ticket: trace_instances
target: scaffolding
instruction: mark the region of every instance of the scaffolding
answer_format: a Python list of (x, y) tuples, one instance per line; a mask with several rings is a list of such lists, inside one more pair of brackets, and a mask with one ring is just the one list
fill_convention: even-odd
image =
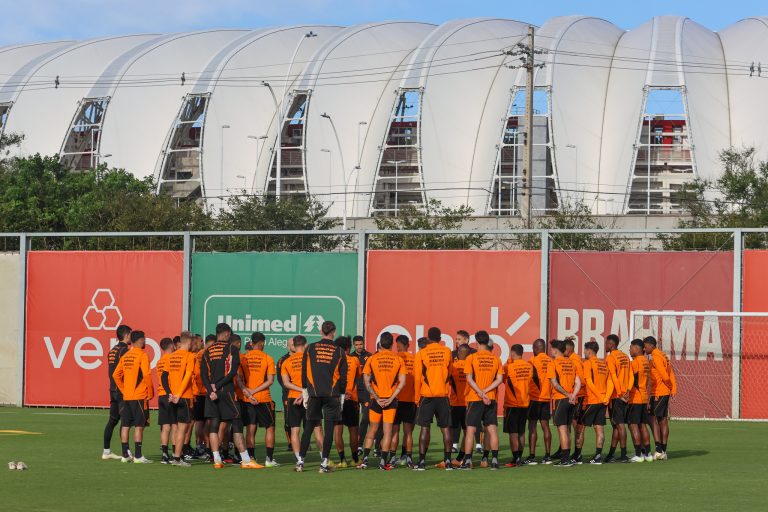
[(295, 90), (289, 96), (289, 108), (282, 122), (281, 133), (281, 149), (280, 180), (277, 179), (277, 153), (273, 148), (270, 165), (270, 170), (265, 187), (265, 195), (270, 196), (277, 196), (278, 180), (280, 188), (280, 196), (306, 196), (308, 192), (306, 166), (306, 140), (307, 116), (311, 94), (311, 90)]
[(7, 119), (13, 104), (13, 102), (2, 102), (0, 105), (0, 135), (4, 134), (4, 130), (7, 122)]
[(102, 127), (106, 111), (111, 97), (101, 97), (97, 98), (84, 98), (79, 103), (59, 153), (61, 163), (72, 170), (84, 170), (96, 168), (99, 164), (101, 159), (100, 148)]

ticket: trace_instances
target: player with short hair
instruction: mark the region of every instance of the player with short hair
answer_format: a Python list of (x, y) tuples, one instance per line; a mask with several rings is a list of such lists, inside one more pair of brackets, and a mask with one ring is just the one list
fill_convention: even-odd
[[(143, 331), (131, 331), (130, 338), (132, 348), (121, 357), (113, 375), (114, 381), (123, 397), (123, 406), (121, 412), (121, 426), (122, 462), (150, 463), (153, 462), (142, 455), (143, 434), (145, 427), (149, 425), (149, 415), (148, 402), (155, 396), (150, 373), (149, 359), (144, 350), (146, 339)], [(132, 455), (129, 449), (130, 428), (134, 428), (134, 446), (135, 450)]]
[[(606, 339), (605, 347), (606, 351), (606, 360), (614, 390), (609, 405), (609, 414), (612, 427), (612, 435), (610, 449), (604, 461), (608, 463), (619, 462), (625, 463), (629, 461), (626, 454), (626, 442), (627, 404), (631, 382), (630, 358), (618, 348), (620, 341), (618, 336), (614, 334), (609, 334)], [(617, 443), (620, 447), (621, 453), (619, 460), (614, 457)]]
[(241, 412), (235, 401), (235, 390), (234, 379), (240, 365), (239, 349), (230, 343), (230, 339), (233, 333), (230, 326), (225, 323), (219, 323), (216, 327), (216, 341), (205, 350), (201, 362), (201, 371), (203, 383), (208, 393), (205, 405), (205, 416), (211, 420), (210, 431), (210, 441), (214, 459), (214, 469), (224, 468), (219, 447), (220, 440), (228, 425), (232, 422), (233, 440), (239, 452), (241, 460), (240, 467), (244, 469), (258, 469), (263, 467), (253, 462), (245, 449), (242, 432), (243, 428)]
[(643, 341), (645, 354), (649, 356), (651, 369), (651, 388), (650, 409), (652, 417), (652, 424), (656, 450), (654, 456), (654, 460), (667, 460), (667, 446), (669, 434), (669, 404), (671, 397), (675, 396), (677, 389), (675, 375), (670, 362), (666, 354), (657, 348), (657, 340), (652, 336), (647, 336)]
[(347, 374), (345, 395), (342, 407), (342, 419), (334, 426), (335, 442), (340, 461), (337, 467), (342, 468), (348, 467), (343, 436), (345, 426), (348, 430), (351, 456), (356, 466), (358, 462), (359, 406), (356, 382), (362, 372), (358, 358), (349, 353), (352, 343), (350, 338), (346, 336), (336, 338), (335, 343), (344, 353), (347, 360)]
[(419, 440), (419, 460), (414, 470), (423, 472), (426, 468), (426, 456), (430, 440), (430, 429), (433, 417), (437, 417), (437, 423), (443, 435), (444, 453), (443, 461), (447, 470), (453, 469), (451, 463), (451, 444), (449, 390), (448, 380), (451, 374), (452, 361), (451, 352), (448, 348), (439, 344), (442, 334), (439, 328), (431, 326), (428, 330), (428, 341), (424, 348), (417, 352), (414, 363), (414, 379), (415, 399), (419, 405), (417, 413), (417, 422), (421, 428)]
[(283, 421), (284, 432), (288, 444), (289, 450), (292, 450), (291, 429), (288, 423), (288, 418), (287, 414), (288, 408), (288, 389), (283, 381), (283, 366), (288, 359), (295, 351), (293, 338), (286, 341), (286, 348), (289, 350), (276, 362), (276, 379), (281, 388), (281, 402), (282, 400), (284, 414), (283, 415), (284, 423)]
[(399, 436), (402, 424), (403, 439), (399, 464), (412, 468), (413, 432), (416, 416), (416, 408), (414, 382), (414, 366), (415, 356), (409, 352), (410, 339), (404, 335), (398, 335), (396, 339), (397, 353), (405, 372), (405, 385), (399, 394), (392, 435), (393, 439), (390, 450), (390, 459), (392, 459), (399, 443)]
[(392, 426), (394, 422), (397, 408), (397, 397), (405, 385), (406, 380), (405, 371), (400, 359), (392, 350), (394, 341), (391, 333), (386, 331), (380, 335), (380, 350), (369, 358), (363, 370), (364, 382), (371, 398), (371, 405), (369, 409), (369, 420), (370, 426), (365, 439), (363, 457), (358, 469), (366, 469), (368, 465), (368, 458), (380, 424), (382, 425), (383, 433), (381, 443), (381, 459), (379, 465), (379, 470), (388, 470), (393, 469), (389, 459), (395, 452), (390, 453), (392, 437)]
[(358, 431), (358, 456), (362, 455), (362, 447), (367, 431), (369, 424), (369, 420), (368, 409), (370, 405), (370, 398), (364, 384), (362, 376), (362, 369), (369, 358), (372, 354), (366, 350), (364, 337), (360, 335), (355, 335), (352, 340), (353, 346), (353, 350), (352, 355), (357, 357), (361, 371), (355, 383), (360, 407), (360, 421)]
[(534, 367), (528, 362), (523, 360), (523, 347), (519, 344), (515, 344), (510, 347), (509, 359), (504, 369), (505, 392), (504, 397), (504, 412), (503, 431), (508, 434), (512, 456), (512, 461), (504, 466), (509, 467), (517, 467), (523, 464), (522, 457), (525, 441), (525, 432), (530, 400), (530, 390), (533, 383)]
[(551, 464), (552, 460), (550, 456), (552, 435), (549, 424), (551, 417), (551, 385), (547, 375), (548, 368), (552, 360), (547, 354), (545, 341), (540, 338), (533, 342), (532, 347), (534, 356), (530, 361), (533, 367), (532, 381), (529, 391), (530, 400), (528, 410), (529, 448), (530, 454), (522, 463), (526, 465), (536, 465), (537, 423), (542, 427), (545, 455), (541, 460), (541, 464)]
[[(584, 426), (582, 420), (582, 416), (585, 408), (586, 388), (583, 365), (583, 359), (575, 351), (575, 336), (570, 336), (565, 338), (566, 350), (564, 355), (573, 362), (582, 385), (578, 395), (572, 423), (573, 430), (574, 450), (572, 457), (577, 465), (582, 463), (581, 449), (584, 442)], [(557, 451), (553, 456), (556, 458), (562, 455)]]
[[(466, 369), (467, 359), (470, 355), (471, 349), (468, 344), (460, 344), (456, 351), (456, 357), (453, 361), (449, 383), (450, 384), (451, 429), (454, 445), (459, 445), (457, 456), (453, 463), (453, 467), (458, 467), (463, 463), (465, 454), (466, 434), (466, 390), (467, 382)], [(445, 463), (441, 462), (437, 467), (441, 468), (445, 468)], [(464, 440), (460, 439), (460, 432), (464, 432)]]
[[(467, 345), (470, 355), (478, 351), (474, 348), (469, 346), (470, 334), (465, 330), (461, 329), (456, 332), (455, 345), (452, 355), (454, 362), (458, 360), (458, 350), (460, 346)], [(452, 451), (463, 453), (464, 448), (463, 443), (459, 444), (461, 431), (465, 428), (462, 421), (461, 427), (452, 426), (452, 436), (453, 442), (452, 447)], [(475, 435), (476, 447), (476, 451), (481, 452), (482, 450), (482, 445), (480, 441), (481, 432), (477, 431)], [(463, 456), (458, 456), (458, 460), (463, 460)]]
[(253, 332), (251, 338), (251, 345), (252, 349), (241, 357), (244, 378), (242, 390), (245, 399), (244, 404), (244, 422), (246, 426), (246, 448), (251, 458), (255, 460), (255, 437), (257, 426), (266, 430), (264, 440), (266, 452), (264, 466), (269, 467), (275, 467), (279, 465), (274, 458), (275, 436), (275, 408), (270, 389), (275, 377), (275, 362), (264, 350), (266, 339), (262, 332)]
[[(467, 357), (465, 371), (467, 378), (467, 387), (465, 393), (467, 406), (466, 419), (466, 431), (464, 449), (465, 453), (464, 460), (459, 469), (471, 469), (472, 447), (472, 441), (477, 430), (483, 429), (487, 437), (491, 453), (490, 469), (495, 470), (499, 469), (498, 456), (499, 442), (497, 428), (497, 388), (503, 383), (503, 370), (500, 359), (491, 351), (492, 342), (489, 335), (486, 331), (482, 330), (475, 333), (475, 340), (478, 345), (478, 351)], [(482, 457), (487, 465), (487, 454)]]
[(417, 339), (417, 344), (418, 350), (421, 350), (425, 348), (429, 343), (429, 339), (426, 337), (421, 337)]
[(172, 427), (176, 422), (169, 399), (170, 389), (163, 380), (162, 376), (168, 372), (168, 363), (170, 356), (175, 350), (176, 346), (172, 338), (167, 337), (161, 339), (160, 343), (161, 355), (155, 367), (157, 374), (160, 378), (160, 383), (158, 387), (158, 424), (161, 429), (161, 464), (170, 464), (171, 458), (168, 449), (168, 445), (171, 438)]
[(558, 430), (560, 445), (560, 462), (554, 464), (559, 467), (569, 467), (575, 465), (570, 456), (570, 430), (579, 391), (582, 385), (573, 361), (565, 356), (566, 346), (565, 342), (561, 340), (552, 340), (550, 344), (550, 350), (553, 360), (548, 366), (547, 375), (552, 387), (552, 396), (554, 403), (553, 421)]
[(195, 355), (189, 350), (194, 340), (194, 335), (188, 331), (184, 331), (180, 334), (178, 348), (169, 357), (166, 367), (160, 378), (162, 385), (166, 390), (171, 410), (171, 417), (175, 420), (174, 429), (174, 454), (169, 464), (183, 467), (189, 467), (189, 463), (181, 458), (183, 453), (192, 449), (186, 443), (187, 435), (192, 423), (192, 380), (195, 364)]
[(103, 447), (102, 460), (121, 459), (121, 457), (111, 452), (111, 442), (114, 429), (120, 421), (123, 397), (114, 380), (113, 374), (120, 360), (124, 354), (128, 352), (129, 348), (131, 328), (126, 325), (119, 325), (116, 331), (116, 335), (118, 342), (110, 350), (107, 357), (107, 364), (109, 383), (109, 389), (110, 403), (108, 420), (104, 430), (103, 439)]
[(655, 459), (650, 452), (650, 435), (648, 431), (648, 426), (651, 422), (651, 417), (648, 411), (649, 396), (648, 391), (651, 378), (651, 367), (644, 353), (643, 341), (635, 338), (630, 345), (630, 354), (632, 358), (631, 369), (633, 377), (633, 382), (629, 392), (629, 404), (628, 421), (636, 454), (631, 458), (631, 462), (651, 462)]
[(213, 344), (216, 340), (216, 335), (208, 334), (203, 343), (198, 343), (197, 351), (195, 354), (195, 365), (193, 377), (193, 393), (194, 397), (193, 406), (193, 413), (194, 427), (196, 435), (196, 445), (194, 457), (200, 460), (206, 461), (211, 459), (209, 436), (210, 432), (210, 422), (205, 416), (205, 405), (207, 393), (202, 379), (201, 368), (201, 361), (205, 350)]
[(318, 445), (323, 445), (324, 437), (319, 422), (307, 420), (306, 411), (304, 404), (303, 390), (301, 386), (302, 380), (302, 363), (307, 343), (306, 338), (302, 335), (296, 335), (292, 340), (293, 352), (281, 366), (281, 380), (288, 391), (286, 408), (284, 412), (291, 436), (291, 444), (296, 460), (295, 471), (299, 472), (303, 471), (304, 459), (300, 456), (301, 446), (300, 433), (303, 425), (305, 432), (309, 431), (311, 436), (313, 431)]
[[(306, 393), (307, 403), (307, 419), (311, 421), (323, 421), (323, 430), (325, 434), (322, 446), (320, 473), (328, 473), (332, 470), (328, 461), (333, 441), (333, 431), (336, 422), (341, 420), (341, 413), (343, 397), (346, 391), (347, 367), (346, 353), (334, 344), (336, 325), (330, 321), (325, 321), (321, 326), (322, 339), (307, 347), (303, 354), (302, 365), (302, 386)], [(301, 440), (300, 455), (302, 464), (309, 447), (312, 435), (306, 429)]]
[[(604, 428), (606, 421), (606, 411), (613, 389), (613, 384), (609, 374), (608, 365), (606, 361), (597, 357), (599, 346), (597, 342), (591, 341), (584, 345), (586, 360), (583, 368), (587, 391), (586, 406), (582, 416), (582, 423), (584, 427), (593, 427), (596, 435), (596, 452), (594, 457), (589, 460), (589, 464), (602, 465), (602, 453), (604, 441)], [(580, 458), (581, 446), (577, 447), (576, 460)]]

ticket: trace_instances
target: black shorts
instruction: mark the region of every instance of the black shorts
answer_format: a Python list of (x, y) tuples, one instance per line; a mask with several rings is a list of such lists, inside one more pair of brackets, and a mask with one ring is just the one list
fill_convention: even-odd
[(466, 428), (466, 406), (451, 406), (451, 428), (453, 429)]
[(419, 403), (416, 424), (426, 427), (432, 424), (432, 417), (437, 417), (437, 424), (439, 428), (449, 428), (451, 421), (451, 414), (449, 401), (448, 397), (423, 397)]
[(289, 428), (300, 428), (305, 424), (306, 416), (306, 411), (302, 404), (297, 405), (294, 403), (294, 399), (289, 399), (284, 412), (286, 422)]
[(342, 407), (342, 411), (340, 424), (347, 427), (357, 427), (359, 424), (359, 405), (357, 401), (351, 400), (345, 400)]
[(182, 423), (187, 424), (193, 422), (193, 410), (192, 399), (188, 398), (180, 398), (178, 403), (171, 403), (172, 412), (176, 423)]
[(466, 413), (466, 426), (480, 428), (488, 426), (495, 426), (498, 424), (497, 415), (497, 404), (494, 399), (489, 405), (485, 405), (482, 401), (475, 401), (467, 402)]
[(144, 427), (149, 425), (149, 413), (147, 400), (126, 400), (122, 402), (121, 417), (121, 427)]
[(582, 416), (584, 412), (585, 406), (584, 401), (585, 403), (585, 397), (578, 397), (575, 406), (573, 418), (578, 424), (582, 424)]
[(236, 400), (234, 390), (220, 390), (216, 392), (217, 396), (217, 400), (211, 400), (209, 396), (206, 396), (205, 403), (205, 418), (218, 419), (222, 421), (226, 421), (241, 420), (241, 412), (239, 404)]
[(194, 421), (205, 421), (205, 407), (206, 395), (195, 395), (193, 399), (193, 403), (192, 416)]
[(158, 425), (171, 425), (176, 423), (176, 418), (174, 414), (175, 410), (172, 406), (171, 402), (170, 404), (168, 395), (162, 395), (158, 397)]
[(109, 417), (113, 422), (117, 423), (121, 418), (121, 414), (122, 394), (118, 391), (110, 391), (110, 400)]
[(629, 404), (629, 409), (627, 417), (628, 423), (634, 425), (647, 424), (651, 424), (652, 417), (648, 411), (648, 404)]
[(664, 419), (669, 417), (669, 395), (663, 395), (665, 396), (651, 397), (650, 402), (650, 412), (652, 416), (658, 419)]
[(570, 404), (568, 398), (555, 400), (553, 419), (554, 426), (570, 426), (574, 417), (576, 405)]
[(612, 425), (627, 424), (627, 414), (628, 404), (620, 398), (615, 398), (610, 401), (609, 406), (609, 412)]
[(581, 423), (585, 426), (589, 427), (596, 426), (604, 426), (606, 423), (606, 410), (607, 406), (603, 404), (588, 404), (584, 410), (581, 419)]
[(283, 406), (283, 416), (284, 422), (283, 420), (284, 430), (286, 432), (290, 432), (290, 427), (288, 423), (287, 411), (288, 411), (289, 406), (289, 402), (287, 398), (282, 400)]
[(394, 424), (399, 425), (402, 423), (411, 424), (412, 426), (416, 421), (416, 412), (417, 408), (415, 402), (402, 402), (398, 401)]
[(528, 419), (529, 408), (509, 407), (504, 409), (503, 433), (523, 435), (525, 432), (527, 419)]
[(275, 426), (275, 420), (274, 403), (270, 401), (262, 403), (254, 404), (247, 402), (242, 402), (243, 416), (243, 425), (256, 425), (262, 428), (269, 428)]
[(528, 419), (534, 421), (549, 421), (551, 418), (551, 409), (549, 401), (530, 401), (528, 409)]
[(341, 421), (341, 408), (340, 397), (310, 397), (307, 406), (307, 419), (310, 421), (319, 421), (323, 419), (333, 421)]

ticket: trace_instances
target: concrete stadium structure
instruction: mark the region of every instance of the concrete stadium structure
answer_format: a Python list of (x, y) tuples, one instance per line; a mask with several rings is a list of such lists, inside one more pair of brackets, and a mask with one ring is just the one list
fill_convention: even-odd
[[(0, 130), (25, 134), (19, 154), (58, 154), (72, 168), (85, 169), (101, 163), (126, 169), (140, 177), (155, 176), (160, 192), (221, 204), (221, 198), (242, 192), (275, 195), (310, 194), (332, 205), (330, 215), (356, 217), (395, 213), (399, 208), (436, 198), (448, 205), (469, 204), (478, 215), (503, 216), (519, 214), (526, 75), (514, 50), (526, 42), (526, 22), (483, 18), (451, 21), (438, 26), (418, 22), (392, 21), (346, 27), (300, 26), (247, 30), (214, 30), (168, 35), (153, 34), (28, 44), (0, 48)], [(717, 178), (719, 151), (730, 146), (755, 146), (760, 157), (768, 157), (768, 131), (762, 129), (768, 112), (768, 18), (748, 18), (716, 33), (683, 17), (657, 17), (628, 32), (596, 17), (567, 16), (551, 19), (536, 30), (537, 65), (534, 92), (534, 211), (544, 212), (573, 199), (583, 199), (598, 214), (670, 214), (679, 210), (679, 189), (692, 178)]]

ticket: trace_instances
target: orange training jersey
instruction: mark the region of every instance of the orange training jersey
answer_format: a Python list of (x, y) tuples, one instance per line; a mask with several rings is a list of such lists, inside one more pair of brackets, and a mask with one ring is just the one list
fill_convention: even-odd
[(595, 356), (585, 361), (583, 369), (585, 381), (581, 386), (587, 388), (587, 404), (602, 404), (607, 402), (611, 397), (613, 384), (610, 377), (607, 362)]
[(624, 395), (630, 388), (632, 380), (632, 373), (630, 367), (630, 359), (623, 351), (616, 349), (610, 352), (606, 357), (611, 378), (614, 387), (613, 389), (612, 398), (618, 398)]
[[(303, 352), (296, 351), (283, 363), (282, 370), (283, 375), (287, 375), (293, 385), (300, 387), (302, 387), (301, 381)], [(294, 389), (289, 389), (287, 399), (293, 399), (298, 398), (302, 394)]]
[(521, 359), (513, 360), (510, 359), (504, 369), (505, 376), (504, 380), (505, 384), (504, 405), (506, 407), (525, 408), (529, 406), (530, 400), (530, 390), (532, 386), (534, 371), (534, 367), (528, 362)]
[(201, 371), (200, 368), (200, 363), (204, 352), (202, 349), (195, 353), (195, 362), (192, 388), (194, 396), (205, 396), (207, 393), (202, 381)]
[(415, 357), (414, 368), (415, 400), (419, 401), (421, 397), (449, 397), (449, 387), (448, 383), (452, 361), (452, 355), (450, 349), (435, 342), (431, 342), (423, 349), (418, 352)]
[[(478, 350), (478, 352), (467, 356), (466, 373), (473, 376), (474, 381), (481, 390), (486, 388), (493, 383), (496, 378), (503, 375), (503, 371), (500, 359), (489, 350)], [(482, 400), (478, 394), (471, 386), (467, 385), (465, 392), (466, 402)], [(492, 400), (496, 399), (498, 387), (485, 394)]]
[(651, 376), (651, 395), (655, 397), (676, 394), (676, 384), (674, 374), (669, 360), (664, 352), (657, 348), (652, 351), (650, 356)]
[[(263, 384), (267, 379), (269, 375), (275, 375), (275, 364), (273, 358), (261, 350), (254, 350), (248, 352), (241, 357), (241, 366), (244, 375), (243, 380), (246, 387), (250, 389), (254, 389)], [(260, 403), (267, 403), (272, 402), (272, 399), (269, 386), (253, 396)]]
[(347, 376), (346, 389), (345, 393), (351, 397), (350, 399), (356, 402), (358, 401), (357, 384), (357, 380), (361, 374), (360, 360), (357, 357), (346, 353), (347, 363)]
[(405, 371), (406, 379), (405, 385), (398, 396), (398, 400), (401, 402), (415, 402), (414, 393), (414, 365), (415, 357), (408, 352), (398, 352), (397, 355), (401, 358), (401, 362)]
[(167, 363), (168, 380), (172, 394), (189, 400), (193, 397), (192, 388), (192, 377), (194, 372), (195, 360), (195, 354), (185, 349), (180, 349), (169, 355)]
[(551, 384), (547, 376), (548, 367), (551, 363), (552, 359), (543, 352), (534, 356), (530, 361), (534, 368), (533, 381), (530, 387), (530, 400), (535, 401), (548, 402), (551, 397)]
[(467, 360), (455, 360), (452, 365), (450, 383), (451, 388), (450, 399), (450, 405), (453, 407), (462, 407), (466, 406), (466, 396), (465, 398), (467, 381), (465, 372)]
[(136, 347), (130, 350), (121, 358), (113, 375), (115, 382), (123, 396), (123, 400), (144, 400), (153, 398), (154, 392), (150, 372), (149, 360), (144, 350)]
[(168, 371), (168, 362), (171, 354), (166, 353), (161, 356), (156, 365), (156, 371), (157, 375), (160, 380), (158, 387), (158, 396), (164, 396), (167, 394), (162, 382), (162, 374)]
[(648, 387), (651, 376), (651, 367), (646, 357), (642, 355), (634, 358), (631, 363), (631, 367), (633, 378), (633, 384), (630, 389), (629, 400), (629, 404), (646, 404), (649, 402)]
[(381, 350), (369, 357), (363, 370), (363, 375), (371, 375), (370, 381), (372, 388), (378, 397), (382, 399), (388, 398), (392, 396), (399, 382), (399, 375), (405, 375), (405, 369), (401, 362), (401, 358), (389, 350)]
[(570, 358), (574, 364), (578, 376), (579, 376), (581, 383), (581, 387), (577, 396), (580, 397), (585, 397), (587, 392), (586, 388), (583, 363), (583, 359), (575, 352), (571, 354)]
[[(566, 392), (571, 393), (575, 386), (575, 381), (577, 374), (576, 368), (572, 361), (564, 356), (562, 356), (555, 359), (549, 364), (547, 372), (547, 379), (555, 378), (558, 383)], [(561, 393), (552, 386), (552, 399), (556, 400), (568, 398)]]

